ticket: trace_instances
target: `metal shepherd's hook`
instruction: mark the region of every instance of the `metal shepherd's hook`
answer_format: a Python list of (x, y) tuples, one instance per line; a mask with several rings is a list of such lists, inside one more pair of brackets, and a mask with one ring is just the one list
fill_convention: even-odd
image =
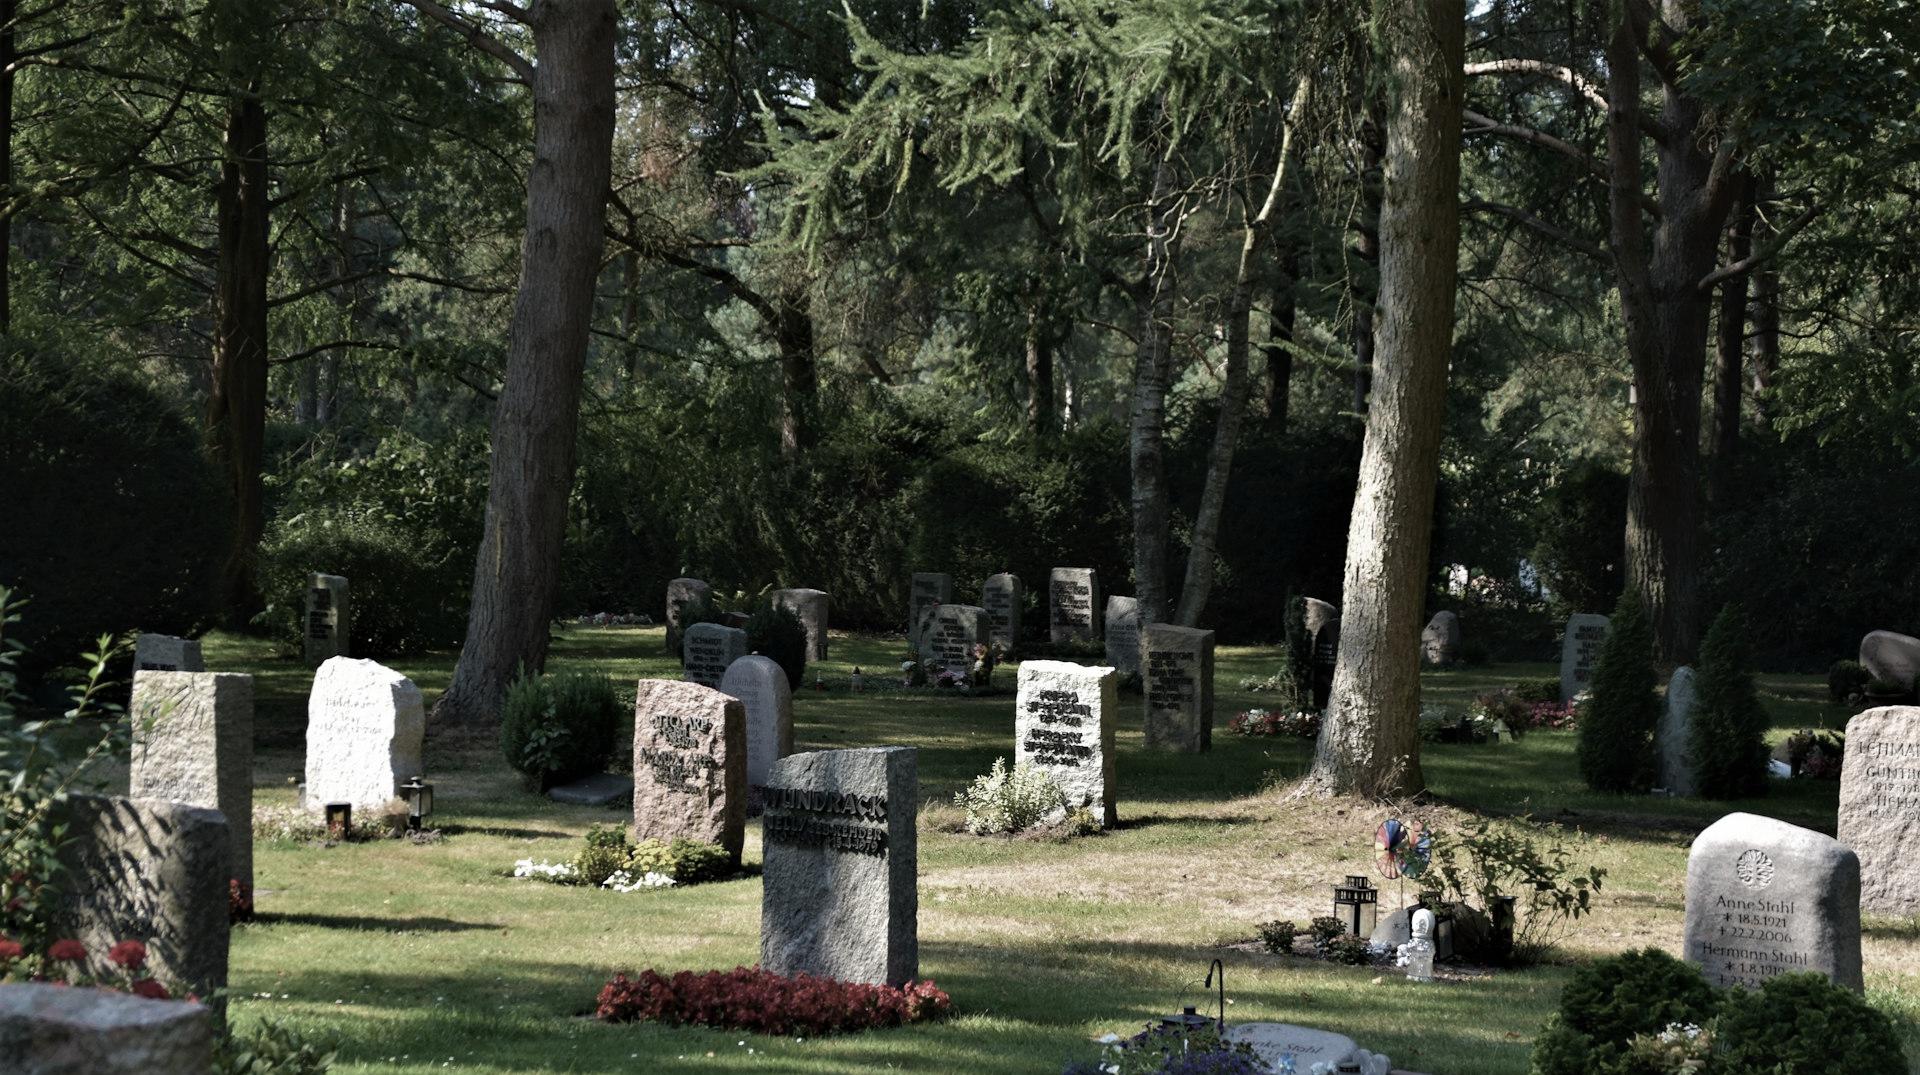
[(1203, 987), (1212, 987), (1216, 985), (1216, 972), (1218, 976), (1218, 1010), (1217, 1031), (1224, 1035), (1225, 1027), (1224, 1012), (1225, 1008), (1224, 987), (1224, 962), (1219, 958), (1215, 958), (1210, 965)]

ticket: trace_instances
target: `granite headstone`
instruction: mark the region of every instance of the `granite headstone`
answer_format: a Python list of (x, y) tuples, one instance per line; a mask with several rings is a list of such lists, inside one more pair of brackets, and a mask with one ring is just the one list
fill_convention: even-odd
[(341, 576), (316, 573), (311, 575), (305, 601), (303, 627), (305, 660), (309, 665), (317, 666), (334, 657), (348, 655), (351, 619), (347, 578)]
[(1011, 573), (1000, 573), (988, 577), (983, 583), (981, 604), (987, 611), (989, 618), (989, 642), (1004, 652), (1014, 652), (1018, 648), (1022, 625), (1024, 594), (1021, 580)]
[(1658, 754), (1658, 774), (1661, 786), (1672, 796), (1693, 796), (1696, 792), (1695, 777), (1691, 745), (1692, 715), (1695, 699), (1695, 676), (1691, 667), (1681, 666), (1674, 671), (1668, 683), (1664, 707), (1656, 734), (1656, 747)]
[(399, 785), (423, 773), (424, 706), (420, 689), (407, 677), (372, 660), (335, 657), (324, 663), (316, 673), (309, 698), (304, 803), (308, 813), (321, 814), (329, 803), (351, 803), (356, 817), (380, 812), (399, 796)]
[(945, 573), (917, 572), (912, 575), (911, 582), (908, 626), (910, 646), (918, 653), (920, 648), (920, 630), (927, 608), (934, 605), (949, 603), (952, 599), (952, 576)]
[(27, 982), (0, 986), (0, 1050), (8, 1075), (204, 1075), (212, 1069), (213, 1014), (201, 1004), (156, 1000), (100, 989), (79, 989), (58, 985)]
[(1920, 916), (1920, 860), (1908, 854), (1920, 841), (1920, 706), (1895, 706), (1871, 709), (1854, 716), (1847, 725), (1838, 814), (1838, 836), (1859, 858), (1861, 869), (1861, 910), (1870, 914), (1890, 916)]
[(829, 595), (822, 590), (806, 588), (792, 588), (775, 591), (772, 596), (774, 605), (791, 610), (805, 628), (807, 637), (806, 658), (808, 662), (826, 661), (828, 653)]
[(785, 672), (778, 663), (764, 656), (750, 655), (731, 663), (721, 681), (720, 692), (740, 700), (744, 709), (746, 756), (745, 781), (749, 790), (763, 786), (769, 777), (773, 763), (793, 751), (793, 709), (791, 689)]
[(137, 636), (133, 666), (136, 671), (168, 671), (201, 672), (205, 670), (200, 641), (159, 634), (142, 633)]
[(1151, 749), (1196, 752), (1210, 750), (1213, 721), (1215, 644), (1215, 632), (1164, 624), (1150, 624), (1145, 627), (1145, 665), (1143, 686), (1145, 695), (1145, 743)]
[(1920, 639), (1893, 631), (1877, 630), (1863, 636), (1859, 649), (1859, 662), (1872, 677), (1898, 684), (1911, 690), (1920, 674)]
[(1709, 826), (1695, 839), (1689, 856), (1686, 885), (1684, 958), (1698, 965), (1713, 985), (1755, 987), (1781, 973), (1818, 971), (1845, 987), (1861, 990), (1860, 861), (1852, 850), (1824, 834), (1759, 815), (1732, 812)]
[(1097, 572), (1090, 568), (1054, 568), (1050, 574), (1048, 598), (1050, 640), (1056, 643), (1070, 641), (1100, 639), (1101, 627), (1098, 617), (1103, 608)]
[(231, 829), (230, 855), (234, 877), (249, 891), (253, 888), (252, 833), (253, 727), (253, 677), (249, 674), (146, 671), (135, 672), (130, 707), (134, 732), (130, 758), (130, 796), (136, 799), (155, 799), (220, 810)]
[(683, 680), (717, 689), (731, 664), (748, 653), (748, 635), (744, 629), (709, 622), (693, 624), (683, 631), (684, 661)]
[(1124, 677), (1141, 674), (1141, 616), (1137, 597), (1111, 596), (1107, 598), (1104, 617), (1106, 662)]
[(1026, 762), (1049, 773), (1064, 793), (1068, 809), (1087, 808), (1104, 828), (1118, 823), (1114, 794), (1115, 737), (1114, 726), (1117, 704), (1117, 670), (1056, 661), (1030, 660), (1020, 664), (1015, 709), (1016, 764)]
[(921, 658), (956, 676), (970, 675), (973, 666), (975, 646), (987, 643), (989, 638), (988, 615), (985, 609), (975, 606), (942, 604), (925, 609), (919, 632)]
[(1593, 672), (1599, 660), (1610, 622), (1604, 614), (1576, 613), (1568, 619), (1563, 640), (1560, 675), (1562, 703), (1572, 701), (1590, 689)]
[(1443, 610), (1435, 614), (1423, 631), (1421, 641), (1423, 660), (1429, 665), (1440, 667), (1452, 665), (1459, 660), (1462, 636), (1457, 614), (1449, 610)]
[(633, 739), (634, 831), (636, 838), (670, 841), (678, 837), (721, 846), (737, 864), (743, 847), (746, 812), (746, 777), (747, 751), (744, 707), (740, 699), (697, 683), (643, 678), (637, 685)]
[(665, 627), (665, 646), (668, 652), (678, 655), (682, 654), (683, 634), (685, 629), (684, 612), (687, 605), (707, 600), (711, 598), (711, 586), (706, 582), (696, 578), (682, 577), (671, 580), (666, 590)]

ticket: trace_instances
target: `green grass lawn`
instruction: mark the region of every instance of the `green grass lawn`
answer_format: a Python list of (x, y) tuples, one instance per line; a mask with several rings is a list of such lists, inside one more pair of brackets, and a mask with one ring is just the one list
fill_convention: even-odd
[[(1240, 739), (1223, 732), (1229, 715), (1261, 701), (1239, 685), (1278, 663), (1273, 651), (1231, 647), (1220, 650), (1215, 748), (1206, 755), (1147, 754), (1142, 745), (1137, 695), (1121, 698), (1117, 832), (1064, 844), (959, 834), (951, 794), (1012, 748), (1012, 694), (965, 699), (803, 690), (796, 695), (796, 749), (903, 743), (918, 747), (923, 806), (919, 833), (921, 973), (953, 994), (956, 1017), (941, 1024), (806, 1041), (647, 1025), (603, 1026), (589, 1018), (598, 988), (615, 970), (728, 968), (758, 960), (758, 879), (622, 895), (510, 878), (516, 858), (567, 858), (590, 823), (620, 820), (618, 812), (556, 805), (522, 790), (489, 742), (430, 734), (426, 754), (442, 842), (387, 841), (328, 847), (266, 842), (256, 849), (259, 920), (235, 931), (231, 975), (237, 1019), (280, 1019), (339, 1041), (339, 1071), (596, 1072), (657, 1070), (1047, 1072), (1096, 1051), (1091, 1039), (1206, 1000), (1199, 981), (1216, 955), (1226, 961), (1230, 1021), (1289, 1020), (1347, 1033), (1404, 1067), (1434, 1073), (1517, 1073), (1571, 969), (1562, 965), (1421, 986), (1387, 974), (1226, 947), (1253, 938), (1256, 922), (1327, 914), (1331, 881), (1370, 868), (1372, 832), (1388, 805), (1289, 799), (1285, 792), (1309, 762), (1306, 740)], [(1427, 747), (1422, 758), (1438, 815), (1528, 813), (1591, 833), (1593, 858), (1610, 871), (1598, 908), (1565, 945), (1569, 961), (1648, 944), (1678, 951), (1687, 845), (1699, 828), (1729, 810), (1747, 809), (1833, 832), (1837, 784), (1800, 782), (1764, 800), (1724, 804), (1593, 795), (1577, 781), (1571, 733), (1537, 733), (1511, 745)], [(256, 673), (257, 800), (288, 804), (302, 761), (308, 670), (253, 640), (215, 635), (205, 645), (209, 668)], [(1920, 933), (1912, 924), (1870, 923), (1864, 945), (1869, 998), (1899, 1021), (1913, 1056), (1920, 1057)], [(622, 679), (679, 675), (656, 629), (571, 629), (555, 644), (554, 667), (592, 667)], [(1762, 687), (1778, 735), (1846, 720), (1812, 677), (1765, 677)], [(1487, 686), (1556, 674), (1548, 665), (1509, 665), (1426, 676), (1428, 698), (1460, 703)], [(892, 671), (902, 650), (899, 640), (836, 635), (827, 676)], [(395, 661), (433, 699), (450, 678), (451, 656)], [(746, 859), (759, 861), (758, 823), (749, 823)]]

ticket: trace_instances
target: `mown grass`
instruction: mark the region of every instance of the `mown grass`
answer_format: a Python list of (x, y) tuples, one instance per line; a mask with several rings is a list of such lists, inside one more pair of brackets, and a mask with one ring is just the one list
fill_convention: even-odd
[[(1044, 1072), (1094, 1052), (1093, 1038), (1206, 999), (1199, 983), (1212, 957), (1226, 960), (1230, 1020), (1291, 1020), (1348, 1033), (1407, 1068), (1436, 1073), (1524, 1073), (1530, 1044), (1571, 970), (1562, 964), (1422, 987), (1390, 975), (1234, 949), (1265, 919), (1325, 914), (1330, 882), (1370, 867), (1371, 833), (1387, 806), (1289, 799), (1284, 792), (1309, 762), (1306, 741), (1234, 738), (1223, 731), (1227, 716), (1263, 700), (1240, 683), (1273, 670), (1273, 651), (1229, 647), (1219, 653), (1219, 724), (1211, 754), (1148, 754), (1141, 745), (1138, 696), (1123, 697), (1118, 767), (1122, 827), (1110, 834), (1064, 844), (959, 834), (951, 794), (1012, 747), (1011, 694), (975, 699), (802, 690), (795, 698), (798, 750), (899, 742), (920, 747), (921, 971), (953, 994), (957, 1017), (943, 1024), (808, 1041), (646, 1025), (603, 1026), (586, 1017), (600, 984), (615, 970), (724, 968), (757, 960), (759, 880), (623, 895), (511, 879), (515, 858), (565, 858), (591, 823), (619, 820), (613, 811), (558, 806), (521, 790), (490, 744), (435, 734), (426, 749), (444, 841), (421, 846), (395, 841), (324, 848), (271, 842), (256, 849), (259, 920), (235, 933), (232, 978), (238, 1019), (275, 1018), (339, 1040), (342, 1072), (464, 1071)], [(1701, 826), (1730, 809), (1750, 809), (1832, 832), (1837, 787), (1798, 783), (1762, 801), (1726, 804), (1592, 795), (1576, 779), (1570, 733), (1541, 733), (1504, 746), (1428, 746), (1423, 757), (1437, 816), (1530, 814), (1590, 833), (1589, 854), (1611, 872), (1597, 909), (1565, 944), (1568, 962), (1648, 943), (1678, 950), (1687, 842)], [(290, 803), (302, 759), (308, 670), (251, 640), (218, 635), (207, 642), (209, 667), (256, 673), (259, 800)], [(1910, 924), (1874, 923), (1865, 942), (1869, 996), (1897, 1019), (1920, 1056), (1919, 937)], [(655, 629), (571, 629), (556, 642), (555, 666), (596, 668), (622, 679), (678, 674)], [(1776, 734), (1845, 721), (1811, 677), (1773, 677), (1763, 683)], [(1554, 674), (1547, 665), (1512, 665), (1428, 675), (1428, 698), (1459, 703), (1488, 686)], [(901, 653), (898, 640), (836, 635), (827, 675), (891, 673)], [(394, 662), (433, 698), (446, 684), (453, 661), (440, 656)], [(759, 861), (758, 826), (750, 823), (746, 859)]]

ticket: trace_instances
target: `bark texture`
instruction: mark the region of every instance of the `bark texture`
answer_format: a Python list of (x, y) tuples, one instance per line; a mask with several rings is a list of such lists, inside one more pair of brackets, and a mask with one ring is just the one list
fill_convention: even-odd
[(540, 0), (530, 11), (535, 53), (532, 86), (535, 114), (534, 157), (528, 174), (527, 215), (520, 279), (512, 315), (506, 375), (493, 418), (486, 525), (477, 559), (467, 634), (451, 684), (435, 708), (436, 722), (494, 724), (506, 685), (520, 663), (536, 670), (543, 667), (557, 588), (566, 506), (574, 472), (576, 430), (610, 181), (614, 104), (615, 4), (610, 0)]
[(1155, 166), (1152, 195), (1146, 212), (1148, 237), (1143, 278), (1133, 290), (1139, 329), (1130, 424), (1131, 504), (1133, 525), (1135, 588), (1143, 623), (1165, 622), (1172, 609), (1168, 600), (1169, 492), (1166, 473), (1164, 437), (1166, 396), (1171, 380), (1172, 316), (1177, 284), (1173, 269), (1173, 227), (1179, 204), (1173, 197), (1173, 165), (1163, 158)]
[(214, 457), (226, 473), (231, 499), (231, 543), (223, 573), (224, 603), (230, 625), (243, 626), (258, 609), (260, 597), (255, 576), (256, 552), (264, 527), (262, 468), (268, 368), (268, 280), (270, 268), (267, 138), (268, 119), (257, 82), (229, 101), (224, 134), (224, 157), (216, 190), (217, 242), (214, 349), (207, 419)]
[(1029, 305), (1026, 314), (1025, 341), (1025, 370), (1027, 391), (1026, 416), (1027, 433), (1037, 443), (1051, 438), (1057, 426), (1054, 387), (1053, 341), (1048, 334), (1040, 304), (1036, 301)]
[[(1739, 446), (1749, 283), (1749, 273), (1740, 273), (1721, 282), (1716, 326), (1712, 421), (1707, 446), (1710, 458), (1708, 502), (1711, 507), (1725, 503), (1726, 484)], [(1733, 210), (1731, 223), (1727, 229), (1726, 263), (1730, 265), (1742, 263), (1750, 254), (1754, 209), (1750, 181), (1746, 182)]]
[(1419, 650), (1448, 366), (1452, 344), (1458, 240), (1459, 130), (1464, 100), (1464, 0), (1384, 0), (1381, 14), (1391, 81), (1381, 218), (1380, 329), (1363, 456), (1349, 534), (1339, 650), (1332, 691), (1307, 787), (1323, 792), (1399, 796), (1425, 787), (1418, 754)]

